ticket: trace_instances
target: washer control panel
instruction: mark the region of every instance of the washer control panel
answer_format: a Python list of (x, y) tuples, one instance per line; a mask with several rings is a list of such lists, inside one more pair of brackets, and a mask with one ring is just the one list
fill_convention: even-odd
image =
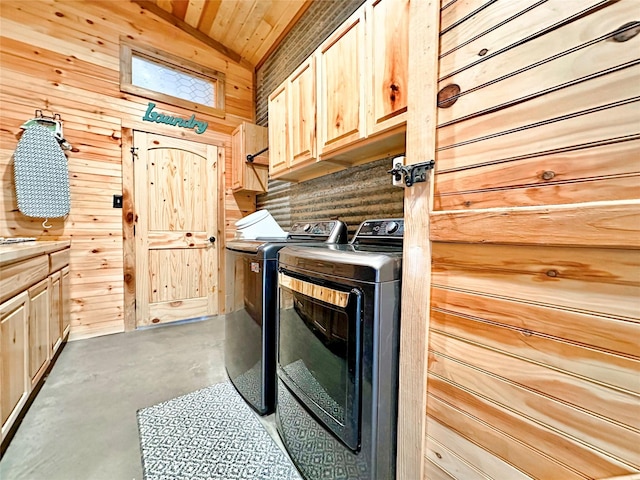
[(347, 243), (347, 226), (342, 221), (336, 220), (325, 220), (323, 221), (307, 221), (294, 223), (290, 228), (288, 238), (296, 240), (308, 239), (317, 240), (323, 240), (327, 243), (335, 243), (340, 244)]

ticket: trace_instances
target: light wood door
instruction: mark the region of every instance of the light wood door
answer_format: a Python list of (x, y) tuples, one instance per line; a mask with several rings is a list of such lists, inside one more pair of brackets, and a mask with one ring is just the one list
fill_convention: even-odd
[(280, 86), (270, 95), (268, 103), (269, 119), (269, 173), (271, 176), (279, 174), (286, 171), (289, 167), (288, 136), (288, 126), (287, 95), (286, 82)]
[(218, 227), (217, 223), (218, 185), (217, 172), (218, 150), (215, 146), (136, 131), (133, 136), (138, 155), (134, 163), (135, 181), (134, 201), (137, 218), (135, 225), (136, 253), (136, 326), (164, 323), (218, 314)]
[(287, 81), (289, 108), (289, 135), (290, 159), (292, 168), (316, 159), (316, 82), (315, 58), (313, 55), (295, 71)]
[(0, 414), (2, 422), (2, 439), (4, 437), (15, 417), (26, 401), (29, 392), (30, 384), (28, 373), (28, 310), (29, 296), (26, 291), (0, 305)]
[(319, 147), (320, 156), (352, 143), (364, 137), (366, 128), (366, 115), (364, 75), (364, 27), (364, 10), (360, 9), (320, 46), (318, 53), (318, 126), (320, 138)]
[(50, 311), (49, 280), (48, 278), (36, 284), (28, 290), (30, 299), (29, 306), (29, 373), (32, 385), (36, 383), (44, 372), (48, 363), (50, 357), (49, 352), (49, 331)]
[(370, 70), (367, 76), (368, 86), (367, 102), (368, 108), (367, 134), (370, 135), (382, 132), (406, 122), (408, 76), (408, 59), (409, 43), (408, 39), (409, 25), (409, 0), (372, 0), (367, 5), (367, 65)]
[(50, 292), (50, 305), (49, 328), (49, 348), (52, 356), (58, 348), (61, 342), (62, 332), (62, 323), (61, 284), (61, 272), (58, 271), (49, 276), (50, 282), (49, 288)]

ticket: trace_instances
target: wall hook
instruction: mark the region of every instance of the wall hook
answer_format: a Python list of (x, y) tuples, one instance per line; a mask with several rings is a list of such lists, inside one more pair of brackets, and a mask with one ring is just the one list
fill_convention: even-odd
[(48, 220), (48, 218), (44, 220), (42, 224), (42, 227), (46, 229), (51, 228), (52, 228), (53, 225), (49, 225), (47, 224)]

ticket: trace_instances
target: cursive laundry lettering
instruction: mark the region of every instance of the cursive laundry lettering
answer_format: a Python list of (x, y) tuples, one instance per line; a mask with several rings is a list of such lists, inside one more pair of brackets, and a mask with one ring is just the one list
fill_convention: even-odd
[(179, 117), (175, 117), (154, 111), (156, 104), (149, 101), (145, 114), (142, 118), (143, 121), (146, 121), (165, 124), (190, 129), (194, 129), (197, 134), (201, 134), (205, 132), (208, 126), (208, 122), (197, 120), (195, 118), (195, 114), (193, 114), (187, 119)]

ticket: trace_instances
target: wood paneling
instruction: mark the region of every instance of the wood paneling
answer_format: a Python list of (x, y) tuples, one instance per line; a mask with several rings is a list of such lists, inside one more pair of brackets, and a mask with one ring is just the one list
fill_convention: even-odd
[[(413, 292), (402, 304), (431, 301), (428, 328), (428, 363), (426, 441), (422, 454), (426, 478), (545, 478), (582, 479), (620, 477), (640, 472), (640, 348), (637, 341), (640, 330), (640, 159), (637, 152), (640, 139), (640, 35), (619, 43), (612, 37), (621, 26), (636, 18), (637, 6), (634, 1), (540, 1), (442, 0), (438, 90), (455, 83), (461, 92), (438, 107), (433, 208), (429, 217), (431, 246), (411, 243), (404, 260), (412, 265), (431, 253), (431, 291)], [(418, 372), (413, 372), (401, 389), (423, 382)], [(421, 223), (409, 214), (407, 231)], [(417, 107), (431, 108), (427, 99)]]
[[(635, 199), (627, 201), (590, 203), (548, 206), (544, 208), (529, 207), (511, 208), (500, 208), (457, 212), (445, 211), (433, 213), (431, 239), (435, 241), (448, 241), (494, 243), (509, 243), (611, 247), (616, 248), (638, 248), (640, 244), (637, 228), (640, 218), (640, 200)], [(523, 229), (524, 224), (529, 228)]]
[(465, 476), (471, 474), (477, 477), (479, 472), (483, 480), (492, 477), (499, 479), (522, 480), (529, 480), (530, 477), (498, 457), (487, 456), (483, 449), (459, 434), (436, 421), (432, 421), (429, 425), (429, 430), (427, 440), (427, 469), (427, 474), (438, 468), (437, 464), (441, 461), (441, 457), (446, 454), (452, 457), (445, 467), (460, 478), (467, 478), (459, 473), (461, 469)]
[[(3, 0), (0, 5), (0, 16), (2, 21), (0, 99), (2, 110), (0, 114), (0, 177), (4, 191), (0, 196), (1, 236), (30, 236), (49, 239), (62, 237), (71, 239), (70, 282), (72, 339), (124, 331), (123, 294), (125, 282), (131, 286), (131, 271), (124, 271), (122, 238), (131, 226), (125, 215), (136, 212), (111, 208), (113, 194), (131, 195), (133, 162), (129, 150), (132, 144), (123, 137), (122, 128), (136, 129), (218, 145), (225, 150), (226, 165), (218, 170), (226, 173), (226, 186), (220, 185), (219, 192), (225, 196), (224, 207), (229, 218), (234, 220), (256, 208), (249, 197), (235, 197), (230, 190), (231, 158), (230, 134), (241, 121), (253, 119), (253, 71), (131, 2), (56, 2), (47, 0), (36, 3)], [(121, 36), (163, 50), (225, 74), (226, 117), (221, 119), (197, 114), (210, 125), (203, 135), (179, 128), (142, 121), (149, 99), (119, 92), (119, 45)], [(71, 194), (71, 214), (65, 219), (50, 219), (51, 228), (42, 228), (42, 219), (30, 219), (19, 214), (13, 192), (12, 156), (20, 131), (20, 125), (33, 116), (36, 109), (43, 109), (45, 114), (60, 113), (64, 124), (65, 137), (74, 148), (68, 153)], [(172, 115), (188, 118), (192, 112), (157, 102), (156, 109)]]

